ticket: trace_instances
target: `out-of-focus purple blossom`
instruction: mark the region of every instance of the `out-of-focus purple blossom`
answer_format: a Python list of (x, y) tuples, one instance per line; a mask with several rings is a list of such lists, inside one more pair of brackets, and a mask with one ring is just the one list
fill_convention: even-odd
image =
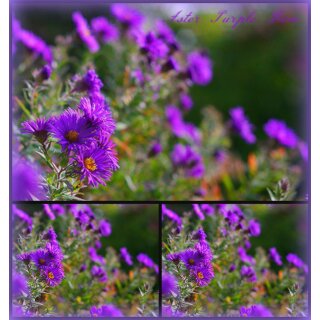
[(51, 124), (51, 120), (50, 119), (48, 120), (42, 117), (41, 117), (34, 120), (28, 120), (22, 123), (21, 125), (22, 129), (22, 133), (27, 134), (32, 134), (40, 143), (44, 143), (47, 139), (49, 134)]
[(101, 241), (97, 240), (96, 240), (94, 244), (94, 246), (97, 250), (101, 248), (102, 246), (102, 245)]
[(128, 248), (122, 247), (120, 250), (120, 256), (121, 258), (127, 265), (132, 266), (133, 264), (132, 258), (127, 249)]
[(182, 224), (182, 220), (181, 217), (171, 210), (169, 209), (163, 204), (162, 207), (162, 217), (166, 216), (168, 218), (179, 226), (183, 225)]
[(151, 157), (157, 156), (158, 154), (162, 152), (162, 146), (159, 141), (157, 141), (152, 144), (150, 149), (148, 153), (148, 156)]
[(162, 66), (161, 69), (162, 72), (168, 72), (172, 70), (179, 72), (180, 70), (180, 66), (176, 59), (174, 57), (170, 56)]
[(106, 272), (100, 267), (98, 266), (93, 266), (91, 270), (91, 275), (96, 278), (97, 278), (99, 282), (106, 282), (108, 279)]
[(32, 256), (33, 255), (29, 252), (25, 252), (27, 253), (22, 253), (18, 255), (17, 256), (17, 260), (24, 262), (25, 264), (29, 264), (31, 260)]
[(78, 35), (81, 40), (88, 48), (90, 52), (94, 53), (98, 51), (100, 47), (97, 41), (94, 36), (93, 36), (87, 21), (80, 12), (74, 12), (72, 16), (72, 19), (76, 26), (77, 35)]
[(167, 254), (166, 259), (175, 263), (178, 263), (181, 259), (181, 253), (169, 253), (171, 254)]
[(50, 241), (56, 241), (57, 239), (57, 235), (53, 228), (54, 227), (50, 227), (47, 231), (47, 232), (44, 233), (43, 238)]
[(22, 158), (13, 157), (12, 166), (12, 199), (15, 201), (33, 200), (35, 199), (40, 200), (44, 200), (43, 190), (41, 186), (41, 176), (39, 168)]
[(175, 310), (169, 305), (163, 305), (162, 308), (162, 317), (184, 317), (185, 315), (184, 313), (179, 311), (180, 310)]
[(177, 285), (177, 281), (175, 277), (171, 274), (167, 272), (163, 272), (162, 277), (162, 295), (166, 296), (173, 295), (171, 294), (177, 295), (179, 290)]
[(285, 122), (277, 119), (270, 119), (264, 126), (264, 130), (265, 132), (269, 137), (274, 139), (283, 145), (290, 148), (294, 148), (297, 146), (298, 142), (298, 138), (294, 131), (288, 127), (287, 126)]
[(202, 211), (203, 212), (207, 215), (209, 216), (213, 215), (215, 211), (212, 205), (208, 204), (201, 204), (200, 207)]
[(193, 210), (200, 220), (204, 220), (205, 218), (205, 216), (202, 211), (199, 204), (193, 204), (192, 207), (193, 205)]
[(251, 235), (252, 236), (256, 237), (260, 235), (261, 231), (260, 223), (257, 221), (253, 219), (251, 219), (248, 223), (248, 229)]
[(78, 76), (78, 75), (74, 77), (75, 85), (75, 90), (78, 91), (86, 91), (89, 93), (87, 94), (92, 94), (100, 92), (100, 91), (103, 86), (103, 84), (101, 80), (97, 74), (94, 69), (89, 69), (84, 75), (83, 77)]
[(132, 72), (132, 76), (136, 81), (138, 84), (139, 85), (144, 85), (145, 81), (146, 80), (144, 75), (141, 69), (137, 69)]
[(111, 235), (112, 231), (111, 224), (106, 220), (100, 220), (99, 225), (99, 229), (100, 233), (102, 236), (107, 237)]
[(214, 152), (213, 156), (216, 161), (221, 163), (224, 162), (227, 157), (227, 154), (224, 150), (220, 149), (219, 149)]
[(143, 253), (139, 253), (141, 254), (138, 254), (137, 259), (139, 263), (149, 268), (153, 268), (155, 264), (151, 258), (147, 255)]
[(207, 85), (212, 79), (213, 71), (212, 62), (208, 56), (200, 52), (193, 52), (188, 55), (188, 73), (191, 79), (195, 84), (202, 85)]
[(244, 139), (247, 143), (252, 144), (256, 142), (256, 138), (253, 132), (253, 126), (249, 121), (247, 117), (245, 116), (243, 108), (239, 106), (239, 107), (232, 108), (230, 111), (231, 121), (233, 129)]
[(251, 248), (251, 244), (249, 240), (245, 240), (244, 243), (244, 248), (247, 250)]
[(239, 247), (238, 249), (238, 253), (239, 257), (242, 262), (247, 263), (251, 265), (254, 265), (255, 264), (255, 260), (252, 256), (248, 255), (246, 251), (243, 247)]
[(171, 50), (174, 51), (180, 48), (178, 44), (174, 33), (172, 29), (162, 20), (158, 20), (156, 23), (156, 32), (159, 38), (163, 40), (166, 44), (168, 44)]
[(193, 237), (193, 238), (198, 240), (203, 241), (205, 240), (207, 236), (204, 230), (202, 229), (204, 228), (199, 228), (195, 233)]
[(82, 264), (79, 270), (79, 272), (85, 272), (83, 271), (87, 270), (87, 265), (86, 264)]
[(200, 187), (201, 188), (196, 189), (194, 193), (196, 196), (203, 197), (207, 194), (207, 192), (204, 188)]
[(232, 272), (236, 269), (236, 265), (235, 264), (231, 264), (229, 268), (229, 272)]
[(249, 307), (246, 307), (242, 306), (239, 311), (241, 317), (273, 317), (273, 315), (269, 309), (262, 305), (253, 305)]
[(107, 304), (109, 305), (103, 305), (101, 308), (94, 306), (90, 308), (90, 313), (92, 317), (123, 317), (122, 311), (118, 309), (118, 308), (111, 304)]
[(253, 268), (249, 266), (242, 266), (240, 273), (242, 277), (243, 277), (249, 282), (255, 282), (257, 281), (257, 277), (255, 272)]
[(97, 253), (96, 249), (93, 247), (89, 247), (88, 250), (89, 256), (92, 261), (100, 264), (103, 265), (106, 263), (105, 259)]
[(168, 55), (169, 51), (167, 45), (152, 32), (148, 32), (139, 39), (138, 43), (143, 53), (147, 55), (151, 62), (159, 59), (163, 59)]
[(119, 22), (121, 22), (126, 28), (131, 29), (140, 29), (141, 26), (144, 20), (144, 16), (138, 11), (135, 9), (124, 4), (116, 3), (118, 4), (112, 4), (111, 7), (111, 12)]
[(183, 109), (188, 111), (189, 110), (191, 109), (193, 105), (193, 101), (191, 97), (187, 94), (186, 93), (182, 93), (181, 95), (180, 93), (180, 102)]
[(275, 262), (278, 266), (281, 266), (282, 264), (282, 260), (280, 255), (275, 247), (273, 247), (269, 249), (269, 256), (271, 260)]
[(58, 204), (52, 204), (51, 207), (51, 209), (55, 215), (60, 216), (65, 214), (65, 209), (62, 205)]
[(286, 257), (287, 261), (292, 265), (300, 269), (303, 269), (306, 273), (308, 272), (308, 268), (304, 262), (295, 254), (291, 253), (289, 253)]
[(12, 293), (15, 298), (17, 298), (24, 294), (29, 294), (29, 290), (27, 281), (25, 277), (21, 274), (18, 273), (14, 271), (12, 275)]
[(41, 82), (49, 79), (52, 73), (52, 69), (51, 65), (47, 64), (46, 64), (39, 70), (34, 74), (35, 76), (35, 80), (39, 82)]
[(166, 107), (166, 116), (172, 132), (176, 137), (188, 139), (198, 144), (201, 142), (201, 135), (199, 131), (193, 124), (184, 122), (181, 111), (176, 107), (172, 105), (170, 105)]
[(55, 216), (49, 204), (44, 204), (43, 207), (44, 211), (49, 218), (51, 220), (55, 220), (56, 217)]
[(181, 144), (176, 144), (171, 154), (171, 158), (174, 165), (178, 167), (182, 167), (184, 169), (187, 176), (199, 179), (204, 175), (205, 169), (202, 159), (201, 155), (194, 151), (191, 146), (185, 146)]
[(17, 216), (20, 219), (27, 223), (28, 227), (31, 232), (32, 229), (33, 221), (31, 217), (26, 213), (20, 209), (18, 209), (16, 205), (12, 205), (12, 209), (13, 215)]
[(118, 29), (112, 24), (104, 17), (97, 17), (93, 19), (92, 18), (91, 25), (93, 31), (96, 35), (99, 40), (100, 38), (103, 43), (105, 43), (112, 42), (117, 40), (119, 36)]

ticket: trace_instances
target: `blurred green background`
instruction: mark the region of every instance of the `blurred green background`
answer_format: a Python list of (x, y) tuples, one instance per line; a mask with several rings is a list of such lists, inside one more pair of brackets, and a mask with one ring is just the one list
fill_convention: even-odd
[[(206, 87), (195, 86), (190, 90), (194, 101), (194, 109), (186, 116), (188, 120), (199, 123), (201, 119), (201, 107), (208, 105), (213, 105), (228, 119), (229, 109), (239, 105), (243, 106), (249, 118), (256, 127), (256, 136), (264, 138), (263, 125), (271, 117), (285, 120), (298, 134), (302, 139), (306, 140), (308, 131), (307, 120), (307, 88), (308, 84), (307, 21), (308, 12), (306, 4), (179, 4), (140, 4), (134, 5), (148, 17), (146, 26), (152, 30), (158, 18), (162, 18), (174, 29), (185, 50), (204, 49), (210, 56), (214, 62), (214, 77), (212, 83)], [(70, 3), (56, 5), (49, 2), (45, 4), (35, 6), (34, 4), (15, 5), (13, 13), (21, 22), (23, 27), (31, 30), (46, 40), (49, 44), (54, 44), (54, 40), (57, 35), (66, 35), (74, 30), (71, 16), (73, 11), (80, 10), (88, 20), (99, 15), (109, 16), (108, 5), (94, 2), (90, 5), (75, 1)], [(244, 24), (232, 29), (231, 25), (220, 23), (211, 24), (209, 19), (215, 19), (219, 10), (227, 10), (230, 15), (246, 17), (250, 12), (256, 12), (256, 22), (249, 24)], [(200, 16), (199, 23), (170, 23), (170, 16), (182, 10), (181, 17), (192, 11), (193, 16)], [(281, 12), (284, 17), (298, 19), (293, 23), (270, 23), (271, 17), (275, 12)], [(235, 146), (242, 153), (247, 152), (247, 148), (253, 148), (257, 146), (248, 146), (239, 139), (235, 139)]]
[[(157, 264), (159, 261), (159, 213), (158, 205), (125, 204), (121, 205), (105, 204), (101, 204), (97, 205), (89, 205), (98, 219), (107, 219), (110, 221), (112, 228), (112, 233), (108, 238), (102, 237), (101, 240), (103, 247), (112, 247), (118, 252), (121, 247), (126, 247), (135, 260), (135, 257), (142, 252), (148, 254)], [(32, 204), (25, 204), (17, 206), (32, 216), (37, 211), (42, 211), (42, 205)], [(49, 220), (43, 212), (43, 229), (48, 224)], [(59, 230), (59, 224), (62, 220), (58, 218), (53, 223), (56, 230)]]
[[(301, 257), (306, 263), (308, 260), (308, 205), (304, 204), (274, 204), (270, 205), (264, 204), (248, 204), (244, 205), (239, 205), (248, 219), (255, 218), (260, 222), (261, 228), (261, 234), (257, 237), (251, 237), (250, 240), (252, 246), (248, 253), (254, 254), (255, 248), (261, 247), (267, 250), (272, 247), (276, 247), (282, 257), (282, 261), (286, 261), (285, 257), (289, 253), (294, 253)], [(184, 212), (193, 212), (192, 205), (183, 205), (168, 205), (166, 206), (181, 215)], [(210, 223), (212, 222), (209, 218), (204, 221), (204, 227), (207, 223), (208, 230), (210, 230)]]

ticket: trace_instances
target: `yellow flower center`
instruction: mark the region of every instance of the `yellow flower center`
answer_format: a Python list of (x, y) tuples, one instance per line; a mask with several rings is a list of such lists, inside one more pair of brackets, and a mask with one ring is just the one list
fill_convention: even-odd
[(39, 258), (39, 263), (41, 264), (45, 264), (45, 260), (41, 258), (40, 260)]
[(93, 172), (94, 171), (98, 168), (97, 167), (95, 160), (91, 157), (87, 158), (84, 159), (84, 164), (87, 169)]
[(66, 139), (70, 142), (77, 142), (78, 140), (79, 134), (78, 132), (74, 130), (71, 130), (67, 132), (65, 136)]
[(193, 265), (194, 263), (194, 259), (190, 259), (188, 260), (189, 264)]
[(204, 277), (203, 273), (202, 272), (198, 272), (197, 275), (197, 276), (199, 279), (203, 279)]
[(54, 275), (51, 271), (50, 273), (49, 271), (48, 276), (50, 279), (54, 279)]

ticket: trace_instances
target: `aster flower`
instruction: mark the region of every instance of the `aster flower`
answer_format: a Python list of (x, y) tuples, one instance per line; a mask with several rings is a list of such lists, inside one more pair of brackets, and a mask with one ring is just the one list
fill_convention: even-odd
[(91, 275), (96, 278), (98, 278), (98, 281), (101, 282), (106, 282), (108, 279), (106, 272), (100, 267), (96, 266), (93, 266), (91, 270)]
[(111, 224), (106, 220), (100, 220), (99, 225), (99, 230), (101, 235), (105, 237), (111, 236), (110, 235), (112, 232)]
[(273, 317), (273, 315), (270, 310), (265, 307), (265, 306), (259, 304), (257, 305), (253, 305), (249, 307), (246, 307), (242, 306), (239, 311), (241, 317)]
[(75, 87), (74, 90), (79, 91), (87, 91), (88, 94), (98, 94), (103, 86), (103, 84), (101, 80), (97, 74), (94, 69), (90, 69), (81, 77), (77, 75), (74, 78), (75, 83)]
[(205, 240), (201, 240), (197, 243), (196, 243), (195, 247), (194, 247), (196, 251), (198, 256), (203, 260), (210, 261), (213, 259), (213, 254), (211, 250), (210, 245)]
[(189, 110), (192, 108), (193, 104), (192, 98), (188, 95), (186, 93), (182, 93), (181, 95), (180, 93), (180, 102), (183, 109), (188, 111)]
[(65, 210), (63, 206), (59, 204), (52, 204), (51, 207), (52, 212), (56, 215), (59, 216), (64, 214), (65, 212)]
[(148, 32), (139, 39), (138, 43), (143, 53), (147, 55), (151, 62), (152, 61), (165, 58), (168, 55), (169, 51), (167, 45), (152, 32)]
[(76, 156), (76, 163), (78, 167), (78, 171), (80, 175), (81, 180), (87, 180), (90, 185), (97, 187), (99, 184), (106, 185), (106, 181), (110, 180), (113, 170), (115, 170), (115, 164), (112, 157), (113, 156), (112, 149), (103, 149), (96, 145), (91, 145), (91, 147), (84, 149), (80, 150)]
[(275, 247), (273, 247), (269, 249), (269, 256), (271, 260), (275, 262), (278, 266), (281, 266), (282, 264), (282, 260), (280, 255)]
[(115, 26), (108, 21), (105, 17), (97, 17), (93, 19), (92, 18), (91, 25), (93, 31), (97, 36), (97, 38), (101, 39), (103, 43), (107, 43), (110, 42), (115, 41), (119, 38), (118, 30)]
[(86, 20), (82, 15), (80, 12), (74, 12), (72, 16), (72, 19), (76, 26), (76, 30), (79, 37), (84, 43), (88, 48), (90, 52), (94, 53), (98, 51), (99, 49), (99, 45), (96, 39), (95, 38), (92, 34), (87, 21)]
[(209, 57), (204, 54), (200, 52), (193, 52), (188, 55), (188, 73), (191, 79), (195, 84), (202, 85), (207, 85), (212, 79), (212, 62)]
[(173, 70), (177, 72), (181, 71), (180, 70), (180, 66), (178, 62), (173, 56), (169, 56), (169, 58), (167, 58), (166, 62), (163, 63), (161, 67), (161, 72), (163, 72), (165, 73), (170, 71)]
[(261, 232), (261, 228), (259, 222), (255, 221), (257, 220), (251, 219), (253, 220), (249, 220), (248, 225), (248, 231), (250, 232), (251, 236), (252, 236), (256, 237), (260, 235)]
[(270, 119), (264, 126), (264, 130), (265, 132), (269, 137), (274, 139), (283, 145), (290, 148), (294, 148), (297, 146), (298, 142), (298, 138), (293, 130), (288, 127), (287, 126), (285, 122), (277, 119)]
[(40, 143), (44, 143), (47, 139), (49, 135), (50, 127), (51, 123), (50, 119), (48, 120), (42, 117), (41, 119), (41, 117), (35, 120), (28, 120), (22, 123), (21, 125), (22, 129), (22, 133), (27, 134), (32, 134)]
[(158, 20), (157, 22), (156, 20), (156, 32), (159, 38), (163, 40), (164, 42), (170, 46), (170, 48), (175, 50), (178, 49), (178, 44), (176, 40), (175, 35), (171, 28), (162, 20)]
[(59, 264), (63, 259), (63, 253), (57, 241), (53, 240), (51, 241), (49, 241), (46, 245), (46, 253), (47, 257), (50, 262), (51, 263), (59, 265)]
[(191, 273), (195, 280), (198, 285), (202, 287), (207, 286), (214, 277), (214, 274), (212, 266), (210, 263), (207, 263), (200, 266), (197, 266), (191, 270)]
[(256, 142), (256, 138), (252, 131), (253, 131), (253, 126), (249, 121), (245, 115), (244, 112), (243, 108), (239, 106), (239, 107), (232, 108), (229, 113), (230, 113), (232, 126), (233, 128), (247, 143), (252, 144)]
[(292, 265), (300, 269), (303, 269), (306, 273), (307, 271), (307, 267), (303, 261), (295, 254), (291, 253), (289, 253), (286, 257), (287, 261)]
[(48, 80), (50, 77), (52, 73), (52, 67), (48, 64), (47, 64), (43, 66), (40, 70), (37, 76), (37, 78), (41, 80), (41, 81)]
[(105, 259), (97, 253), (96, 249), (93, 247), (89, 247), (88, 250), (89, 256), (92, 261), (100, 264), (103, 265), (106, 263)]
[(242, 277), (243, 277), (249, 282), (255, 282), (257, 281), (257, 277), (255, 272), (253, 268), (249, 266), (242, 266), (240, 273)]
[(142, 14), (138, 11), (133, 8), (128, 6), (124, 4), (112, 4), (111, 7), (111, 12), (119, 22), (121, 22), (126, 28), (131, 29), (136, 28), (134, 29), (139, 29), (142, 24), (144, 20), (144, 18)]
[(150, 157), (154, 157), (158, 155), (158, 154), (162, 152), (162, 146), (159, 141), (154, 142), (151, 146), (150, 151), (149, 149), (148, 156)]
[(175, 263), (179, 263), (181, 259), (181, 253), (169, 253), (171, 254), (167, 254), (166, 259), (170, 261), (173, 261)]
[(192, 207), (193, 205), (193, 209), (195, 213), (198, 217), (200, 220), (204, 220), (205, 218), (205, 217), (199, 205), (200, 204), (193, 204)]
[(18, 255), (17, 254), (17, 258), (16, 256), (17, 260), (24, 262), (25, 264), (29, 264), (30, 263), (32, 254), (29, 252), (25, 252), (27, 253), (22, 253)]
[(38, 269), (43, 269), (49, 266), (51, 260), (48, 255), (46, 250), (42, 249), (39, 249), (31, 253), (31, 259)]
[(168, 296), (173, 294), (177, 295), (179, 290), (177, 285), (177, 281), (175, 277), (171, 274), (166, 272), (163, 272), (162, 275), (162, 295)]
[(179, 226), (183, 225), (182, 224), (182, 220), (176, 213), (169, 209), (163, 204), (162, 207), (162, 217), (166, 216), (168, 218)]
[(147, 255), (143, 253), (139, 253), (141, 254), (138, 254), (137, 258), (138, 262), (145, 266), (149, 268), (153, 268), (155, 264), (151, 258)]
[(201, 204), (200, 206), (202, 213), (203, 211), (206, 215), (210, 216), (213, 215), (215, 210), (214, 209), (212, 205), (206, 204)]
[(57, 239), (57, 235), (54, 230), (53, 227), (50, 227), (44, 235), (43, 238), (50, 241), (56, 241)]
[(94, 136), (96, 128), (91, 126), (87, 119), (81, 115), (78, 111), (68, 108), (59, 116), (54, 119), (51, 126), (51, 132), (56, 139), (57, 139), (63, 150), (70, 149), (74, 149), (87, 144)]
[(41, 274), (44, 276), (45, 280), (49, 286), (54, 287), (60, 284), (62, 281), (64, 277), (64, 273), (63, 268), (59, 265), (52, 265), (50, 266), (45, 268), (41, 270)]
[(205, 240), (207, 236), (203, 229), (204, 228), (199, 228), (195, 233), (194, 232), (193, 239), (197, 239), (198, 240), (203, 241)]
[(120, 256), (121, 258), (127, 265), (132, 266), (133, 264), (132, 258), (127, 249), (128, 248), (122, 247), (120, 250)]
[(205, 170), (204, 165), (202, 161), (202, 157), (189, 146), (185, 146), (181, 144), (176, 144), (172, 153), (171, 154), (171, 158), (174, 165), (180, 167), (184, 168), (187, 176), (199, 179), (203, 176)]
[(180, 252), (180, 256), (179, 256), (181, 260), (185, 265), (188, 270), (190, 270), (201, 264), (204, 260), (202, 256), (199, 255), (197, 250), (193, 249), (187, 249), (187, 250)]
[(90, 308), (90, 313), (92, 317), (122, 317), (123, 315), (121, 311), (118, 308), (111, 304), (107, 305), (103, 305), (101, 308), (94, 306)]
[(49, 218), (51, 220), (55, 220), (55, 216), (49, 204), (44, 204), (43, 207), (44, 211)]
[(12, 293), (15, 298), (16, 298), (24, 294), (29, 294), (29, 290), (27, 281), (25, 277), (23, 275), (18, 273), (14, 271), (12, 275)]
[(238, 249), (238, 253), (239, 257), (242, 262), (247, 263), (253, 265), (255, 264), (255, 260), (252, 256), (248, 255), (246, 251), (243, 247), (239, 247)]

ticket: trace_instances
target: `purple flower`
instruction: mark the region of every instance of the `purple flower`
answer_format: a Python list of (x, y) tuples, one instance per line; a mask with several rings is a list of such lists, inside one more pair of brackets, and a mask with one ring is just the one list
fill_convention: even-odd
[(235, 264), (231, 264), (229, 268), (229, 272), (232, 272), (236, 269), (236, 265)]
[(37, 77), (42, 81), (47, 80), (50, 78), (52, 71), (52, 67), (48, 64), (45, 65), (41, 68), (39, 73)]
[(182, 224), (182, 220), (176, 213), (169, 209), (163, 204), (162, 207), (162, 217), (166, 216), (168, 218), (179, 226), (183, 225)]
[(175, 166), (181, 167), (184, 169), (187, 176), (199, 179), (203, 176), (205, 170), (201, 155), (196, 152), (189, 146), (185, 146), (181, 144), (176, 144), (172, 153), (171, 152), (171, 157), (172, 161)]
[(100, 233), (102, 236), (107, 237), (111, 235), (112, 231), (111, 224), (106, 220), (100, 220), (99, 225), (99, 229)]
[(181, 259), (181, 253), (169, 253), (171, 254), (167, 254), (166, 259), (175, 263), (179, 263), (179, 262)]
[(23, 275), (18, 273), (14, 271), (12, 275), (12, 293), (15, 298), (19, 297), (25, 293), (25, 294), (29, 294), (28, 284), (26, 279)]
[(210, 246), (205, 240), (201, 240), (197, 243), (196, 243), (195, 247), (194, 247), (197, 252), (197, 253), (200, 258), (201, 259), (205, 261), (211, 261), (213, 258), (213, 254), (211, 250)]
[(42, 249), (39, 249), (31, 253), (31, 259), (36, 266), (39, 270), (43, 269), (49, 266), (51, 262), (51, 260), (48, 255), (46, 250)]
[(82, 15), (80, 12), (74, 12), (72, 16), (72, 19), (76, 26), (76, 30), (79, 37), (89, 49), (89, 51), (93, 53), (98, 51), (99, 49), (99, 45), (97, 41), (93, 35), (92, 34), (87, 21), (86, 20)]
[(163, 40), (166, 44), (170, 45), (171, 49), (177, 49), (178, 47), (177, 41), (176, 40), (175, 35), (171, 28), (162, 20), (158, 20), (156, 23), (156, 32), (159, 38)]
[(256, 237), (260, 235), (261, 232), (260, 223), (253, 219), (248, 222), (248, 229), (251, 235), (252, 236)]
[(12, 205), (12, 209), (13, 215), (17, 216), (19, 218), (25, 222), (26, 222), (31, 232), (32, 229), (33, 221), (31, 217), (28, 214), (21, 210), (16, 207), (16, 205)]
[(96, 240), (94, 244), (94, 246), (96, 249), (100, 249), (102, 246), (101, 241), (97, 240)]
[(57, 241), (53, 240), (54, 241), (49, 241), (46, 245), (46, 253), (47, 257), (51, 263), (59, 265), (60, 263), (63, 259), (63, 253)]
[(178, 290), (177, 281), (175, 277), (171, 274), (166, 272), (163, 272), (162, 277), (162, 295), (168, 296), (174, 294), (178, 294)]
[(17, 256), (17, 260), (24, 262), (25, 264), (29, 264), (31, 260), (32, 254), (29, 252), (25, 252), (27, 253), (22, 253), (18, 255)]
[(152, 61), (165, 58), (169, 52), (167, 45), (152, 32), (148, 32), (139, 39), (139, 45), (143, 53), (147, 55), (150, 60), (151, 61)]
[(199, 205), (200, 204), (193, 204), (192, 207), (193, 205), (193, 209), (195, 213), (198, 217), (200, 220), (204, 220), (205, 218), (205, 217)]
[(55, 216), (49, 204), (44, 204), (43, 207), (44, 211), (49, 218), (51, 220), (55, 220)]
[(198, 285), (202, 287), (205, 286), (207, 286), (214, 277), (214, 274), (212, 266), (210, 263), (206, 263), (204, 264), (205, 265), (197, 266), (191, 270), (191, 273), (195, 280)]
[(64, 214), (65, 212), (65, 210), (63, 206), (59, 204), (52, 204), (51, 207), (52, 212), (56, 215), (59, 216)]
[(292, 129), (288, 128), (285, 122), (280, 120), (274, 119), (270, 119), (264, 126), (264, 130), (269, 137), (274, 139), (278, 141), (281, 144), (285, 146), (290, 148), (294, 148), (296, 147), (298, 143), (298, 139), (296, 135)]
[(83, 77), (78, 76), (78, 75), (74, 77), (75, 85), (75, 89), (73, 90), (80, 91), (87, 91), (89, 95), (90, 94), (96, 94), (100, 92), (100, 91), (103, 86), (103, 84), (101, 80), (97, 74), (94, 69), (89, 69)]
[(44, 199), (43, 192), (41, 185), (41, 178), (40, 173), (38, 168), (26, 160), (22, 158), (19, 159), (14, 157), (12, 165), (12, 197), (14, 201), (32, 200), (36, 199), (39, 200)]
[(76, 156), (76, 160), (81, 180), (87, 180), (90, 185), (96, 187), (100, 184), (102, 185), (106, 185), (106, 181), (110, 180), (113, 170), (115, 170), (115, 164), (113, 158), (113, 150), (109, 148), (102, 148), (97, 145), (91, 145), (91, 147), (79, 151), (79, 152)]
[(176, 136), (180, 138), (185, 138), (190, 140), (198, 144), (201, 140), (201, 136), (199, 131), (193, 124), (184, 122), (181, 112), (178, 108), (172, 105), (170, 105), (166, 107), (166, 116), (170, 126), (172, 133)]
[(196, 267), (197, 266), (202, 264), (204, 260), (202, 256), (199, 255), (197, 250), (193, 249), (187, 249), (187, 250), (180, 252), (180, 258), (181, 260), (185, 265), (188, 270), (190, 270)]
[(214, 209), (212, 205), (206, 204), (201, 204), (200, 206), (202, 213), (203, 211), (206, 215), (210, 216), (213, 215), (215, 210)]
[(243, 277), (249, 282), (255, 282), (257, 281), (257, 277), (255, 272), (253, 268), (249, 266), (242, 266), (240, 273), (242, 277)]
[(133, 8), (128, 6), (124, 4), (112, 4), (111, 7), (111, 12), (119, 22), (121, 22), (126, 28), (133, 29), (131, 28), (139, 29), (139, 28), (142, 24), (144, 20), (144, 18), (142, 14), (138, 11)]
[(54, 230), (53, 227), (50, 227), (44, 235), (43, 238), (50, 241), (56, 241), (57, 239), (57, 235)]
[(63, 268), (58, 265), (52, 265), (41, 270), (41, 273), (44, 277), (46, 281), (49, 286), (54, 287), (60, 284), (62, 281), (64, 277), (64, 273)]
[(153, 268), (155, 264), (151, 258), (145, 254), (144, 253), (140, 253), (137, 257), (138, 262), (145, 266), (149, 268)]
[(195, 84), (202, 85), (206, 85), (211, 81), (212, 77), (212, 63), (208, 56), (200, 52), (193, 52), (188, 55), (188, 73), (191, 79)]
[(99, 39), (100, 39), (105, 43), (111, 42), (117, 40), (119, 36), (118, 31), (119, 30), (104, 17), (97, 17), (93, 19), (92, 18), (91, 25), (92, 29)]
[(248, 255), (246, 251), (243, 247), (239, 247), (238, 249), (238, 253), (239, 257), (242, 262), (247, 263), (253, 265), (255, 264), (255, 260), (252, 256)]
[(181, 106), (182, 106), (184, 110), (190, 110), (192, 108), (193, 104), (192, 98), (188, 95), (186, 93), (182, 93), (181, 95), (180, 93), (180, 100)]
[(239, 311), (241, 317), (273, 317), (273, 315), (270, 310), (265, 307), (262, 305), (253, 305), (249, 307), (246, 307), (242, 306)]
[(162, 152), (162, 146), (159, 141), (157, 141), (152, 144), (150, 149), (148, 153), (148, 156), (151, 157), (157, 156), (158, 154)]
[(87, 144), (94, 136), (96, 128), (92, 127), (86, 118), (82, 116), (79, 112), (69, 108), (59, 116), (54, 119), (51, 127), (51, 131), (54, 137), (58, 139), (59, 144), (61, 145), (63, 150), (68, 149), (74, 149)]
[(53, 59), (53, 58), (51, 50), (47, 44), (39, 37), (30, 31), (19, 28), (18, 32), (16, 32), (15, 36), (16, 40), (20, 41), (21, 43), (37, 56), (41, 56), (43, 60), (50, 64), (52, 63)]
[(203, 229), (204, 228), (199, 228), (195, 233), (193, 237), (193, 239), (197, 239), (198, 240), (203, 241), (205, 240), (207, 236)]
[(91, 270), (91, 274), (93, 277), (98, 278), (98, 281), (101, 282), (106, 282), (108, 279), (106, 272), (100, 267), (98, 266), (93, 266)]
[(274, 261), (278, 266), (281, 266), (282, 264), (282, 260), (280, 255), (275, 247), (273, 247), (269, 249), (269, 255), (270, 259)]
[(101, 308), (94, 306), (90, 308), (90, 313), (92, 317), (123, 317), (123, 315), (121, 311), (118, 308), (111, 304), (107, 305), (103, 305)]
[(162, 308), (162, 317), (184, 317), (185, 315), (185, 314), (177, 310), (171, 309), (173, 308), (169, 305), (163, 305)]
[(162, 66), (161, 68), (161, 72), (168, 72), (172, 70), (179, 72), (180, 70), (180, 66), (176, 59), (174, 57), (170, 56), (169, 57), (166, 61)]
[(92, 261), (100, 264), (103, 265), (106, 263), (105, 259), (97, 253), (96, 249), (93, 247), (89, 247), (88, 250), (89, 256)]
[(286, 256), (287, 261), (294, 266), (298, 268), (302, 269), (306, 272), (308, 271), (307, 268), (307, 267), (304, 263), (296, 254), (290, 253)]
[(248, 143), (251, 144), (256, 142), (256, 138), (252, 131), (253, 131), (253, 126), (249, 121), (245, 115), (242, 107), (236, 107), (230, 110), (230, 112), (231, 120), (233, 129)]
[(120, 250), (120, 256), (121, 258), (127, 265), (132, 266), (133, 264), (132, 258), (127, 249), (128, 248), (122, 247)]

